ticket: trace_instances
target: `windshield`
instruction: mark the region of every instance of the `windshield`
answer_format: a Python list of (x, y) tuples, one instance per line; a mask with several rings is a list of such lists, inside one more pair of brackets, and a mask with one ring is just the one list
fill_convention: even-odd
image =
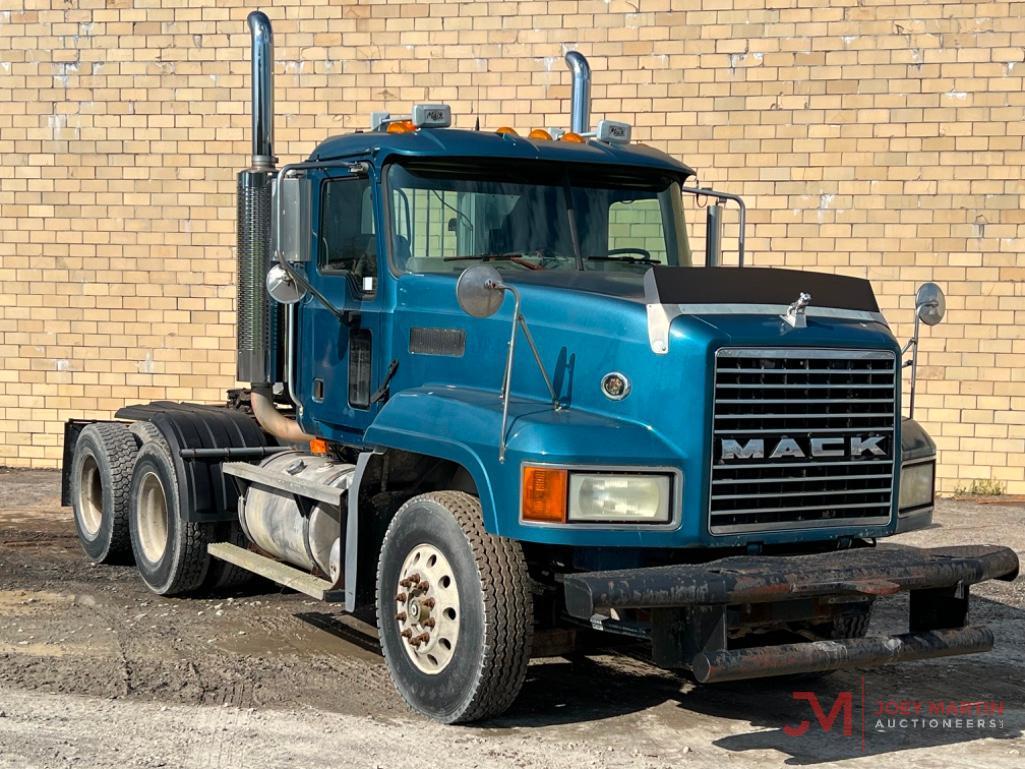
[(618, 277), (636, 276), (638, 282), (651, 265), (691, 265), (691, 257), (684, 230), (679, 182), (657, 173), (619, 172), (615, 170), (545, 163), (536, 170), (509, 164), (458, 167), (395, 163), (388, 167), (387, 180), (391, 210), (393, 260), (400, 270), (417, 273), (458, 273), (474, 263), (488, 262), (504, 273), (563, 271), (614, 273)]

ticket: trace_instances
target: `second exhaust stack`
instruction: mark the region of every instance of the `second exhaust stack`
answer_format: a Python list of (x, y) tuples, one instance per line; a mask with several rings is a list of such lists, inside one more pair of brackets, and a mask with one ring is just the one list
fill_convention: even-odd
[(571, 125), (570, 130), (581, 135), (590, 131), (590, 96), (591, 74), (590, 68), (586, 58), (580, 53), (576, 51), (570, 51), (565, 54), (565, 60), (572, 73), (571, 110)]

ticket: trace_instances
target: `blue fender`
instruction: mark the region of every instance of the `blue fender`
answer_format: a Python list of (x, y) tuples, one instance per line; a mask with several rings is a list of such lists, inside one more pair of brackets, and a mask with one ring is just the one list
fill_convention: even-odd
[(474, 480), (482, 506), (485, 527), (490, 533), (530, 541), (610, 545), (621, 533), (613, 531), (574, 532), (525, 526), (519, 521), (520, 474), (523, 461), (582, 466), (606, 465), (608, 446), (616, 446), (617, 464), (642, 467), (681, 467), (681, 452), (645, 426), (577, 409), (554, 411), (550, 403), (513, 396), (509, 404), (508, 449), (504, 464), (497, 459), (503, 406), (497, 392), (443, 385), (427, 385), (398, 392), (383, 406), (364, 438), (367, 446), (405, 450), (453, 461), (465, 468)]
[[(484, 451), (495, 452), (501, 419), (501, 404), (494, 392), (486, 394), (470, 389), (426, 386), (403, 391), (389, 398), (365, 433), (364, 444), (368, 446), (399, 449), (449, 460), (465, 468), (475, 483), (482, 507), (486, 529), (492, 533), (498, 530), (494, 490), (482, 455)], [(459, 435), (451, 433), (454, 425), (460, 425)]]

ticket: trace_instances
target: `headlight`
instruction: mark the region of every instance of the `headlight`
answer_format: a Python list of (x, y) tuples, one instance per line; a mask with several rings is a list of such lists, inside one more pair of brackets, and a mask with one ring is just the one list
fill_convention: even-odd
[(670, 520), (671, 482), (668, 475), (623, 475), (570, 473), (568, 519), (577, 522), (665, 523)]
[(522, 481), (521, 516), (524, 521), (540, 523), (653, 524), (668, 524), (672, 518), (673, 482), (671, 474), (622, 472), (579, 472), (565, 468), (524, 465)]
[(935, 462), (930, 461), (902, 467), (901, 474), (899, 500), (899, 512), (904, 513), (917, 508), (933, 505)]

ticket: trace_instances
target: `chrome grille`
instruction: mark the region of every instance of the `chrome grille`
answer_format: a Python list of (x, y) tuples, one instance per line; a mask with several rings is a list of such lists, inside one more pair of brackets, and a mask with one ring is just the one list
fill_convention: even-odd
[(891, 513), (894, 455), (896, 388), (899, 383), (894, 354), (888, 351), (791, 349), (775, 350), (725, 348), (716, 353), (709, 529), (714, 534), (887, 523)]

